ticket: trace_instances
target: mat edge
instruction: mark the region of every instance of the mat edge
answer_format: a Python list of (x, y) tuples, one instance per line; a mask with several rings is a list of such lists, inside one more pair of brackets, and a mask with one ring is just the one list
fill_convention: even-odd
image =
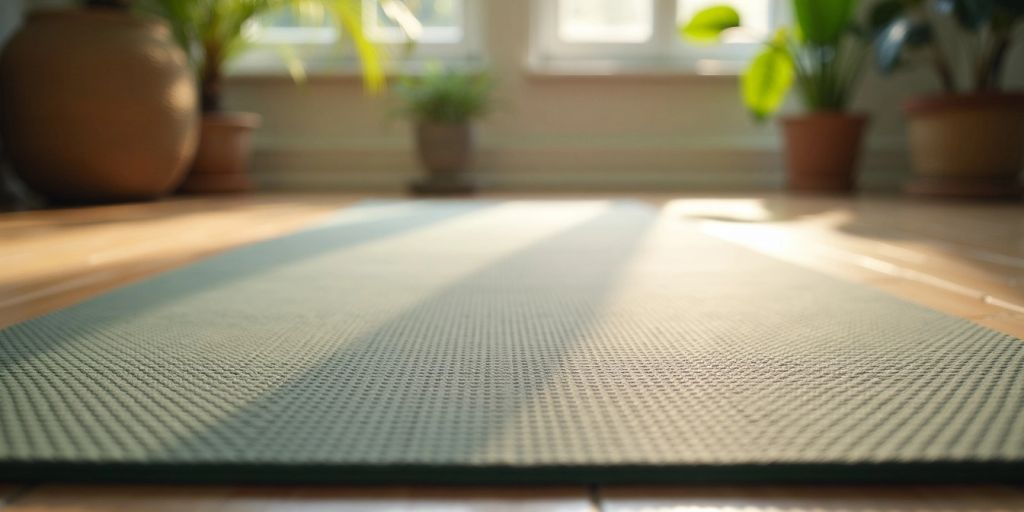
[(663, 465), (581, 466), (494, 466), (380, 465), (200, 464), (150, 464), (60, 463), (0, 463), (0, 481), (16, 483), (60, 482), (67, 483), (209, 484), (347, 484), (370, 485), (404, 484), (455, 485), (522, 485), (713, 484), (854, 484), (1024, 483), (1024, 462), (944, 462), (922, 463), (690, 465), (682, 466)]

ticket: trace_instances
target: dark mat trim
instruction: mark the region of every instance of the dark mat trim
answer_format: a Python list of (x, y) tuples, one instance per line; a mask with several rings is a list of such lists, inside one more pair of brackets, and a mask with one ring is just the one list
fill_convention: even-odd
[(181, 465), (151, 464), (74, 464), (44, 463), (0, 464), (0, 480), (15, 483), (61, 482), (65, 483), (186, 484), (258, 484), (447, 485), (520, 485), (705, 484), (937, 484), (1024, 483), (1024, 466), (1017, 463), (1001, 463), (822, 464), (794, 464), (667, 466), (631, 465), (610, 467), (546, 466), (531, 467), (489, 466), (480, 467), (415, 465), (405, 466), (344, 466), (229, 464)]

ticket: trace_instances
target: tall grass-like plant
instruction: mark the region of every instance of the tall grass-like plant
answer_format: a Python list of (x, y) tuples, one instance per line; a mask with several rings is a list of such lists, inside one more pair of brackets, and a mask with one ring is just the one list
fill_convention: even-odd
[(244, 50), (250, 42), (249, 25), (261, 16), (278, 9), (294, 9), (300, 17), (329, 17), (337, 23), (340, 35), (351, 41), (360, 59), (365, 85), (371, 90), (380, 90), (385, 79), (382, 67), (382, 53), (364, 34), (361, 21), (361, 2), (357, 0), (138, 0), (138, 5), (142, 10), (162, 16), (168, 21), (175, 36), (195, 66), (200, 86), (203, 112), (216, 112), (221, 108), (221, 93), (225, 64)]
[(981, 92), (1000, 89), (1007, 56), (1016, 38), (1020, 37), (1020, 27), (1024, 19), (1024, 0), (882, 0), (873, 7), (871, 15), (872, 26), (876, 29), (876, 62), (883, 72), (888, 73), (909, 62), (908, 57), (926, 57), (946, 93), (954, 93), (960, 88)]
[[(779, 28), (753, 59), (741, 78), (742, 100), (756, 119), (762, 120), (777, 112), (794, 83), (806, 108), (814, 112), (823, 111), (843, 112), (847, 110), (857, 83), (867, 49), (867, 36), (854, 22), (857, 0), (791, 0), (796, 26)], [(739, 27), (742, 23), (739, 13), (731, 7), (719, 4), (702, 10), (680, 28), (681, 35), (691, 42), (707, 44), (719, 41), (723, 32)]]
[(401, 113), (415, 122), (422, 123), (457, 124), (481, 117), (489, 111), (494, 82), (490, 75), (485, 73), (470, 74), (438, 69), (431, 69), (423, 76), (403, 78), (394, 89), (401, 102)]

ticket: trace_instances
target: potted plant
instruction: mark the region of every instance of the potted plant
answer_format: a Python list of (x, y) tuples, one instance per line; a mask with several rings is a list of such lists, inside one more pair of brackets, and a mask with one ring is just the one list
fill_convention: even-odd
[(395, 88), (402, 104), (401, 112), (413, 122), (418, 157), (427, 174), (426, 178), (415, 181), (411, 188), (415, 194), (461, 194), (474, 192), (477, 186), (469, 173), (475, 144), (473, 121), (487, 113), (491, 105), (491, 94), (495, 83), (487, 73), (468, 74), (438, 69), (432, 69), (422, 76), (404, 78)]
[(5, 150), (17, 175), (30, 189), (52, 201), (82, 203), (152, 199), (174, 191), (191, 163), (198, 137), (198, 110), (196, 89), (186, 57), (175, 42), (167, 24), (159, 19), (131, 13), (127, 0), (89, 0), (80, 8), (38, 8), (30, 12), (23, 26), (11, 37), (0, 58), (0, 107)]
[[(777, 111), (794, 83), (807, 109), (807, 114), (782, 118), (787, 168), (787, 187), (793, 191), (844, 192), (853, 189), (862, 136), (867, 124), (866, 115), (849, 112), (849, 105), (867, 51), (863, 32), (855, 28), (854, 15), (857, 4), (856, 0), (791, 0), (796, 22), (795, 29), (780, 28), (753, 59), (741, 77), (741, 97), (756, 120), (763, 120)], [(741, 26), (740, 14), (729, 6), (712, 6), (699, 12), (679, 29), (686, 39), (700, 43), (718, 40), (723, 32)]]
[(362, 63), (365, 82), (370, 89), (379, 89), (384, 80), (377, 48), (365, 38), (361, 27), (360, 4), (357, 0), (139, 0), (144, 9), (160, 14), (169, 21), (178, 41), (193, 63), (199, 84), (202, 112), (202, 124), (198, 149), (192, 168), (181, 188), (185, 192), (200, 193), (239, 192), (252, 188), (248, 173), (252, 130), (260, 124), (259, 114), (244, 112), (226, 112), (221, 108), (225, 65), (247, 42), (249, 24), (273, 9), (293, 8), (300, 14), (314, 7), (314, 11), (328, 11), (339, 26), (339, 33), (347, 35), (353, 42)]
[(910, 192), (925, 195), (973, 197), (1020, 196), (1018, 177), (1024, 159), (1024, 93), (1003, 91), (1002, 82), (1007, 56), (1024, 18), (1024, 0), (885, 0), (873, 8), (872, 18), (880, 28), (876, 38), (876, 61), (882, 71), (888, 73), (917, 57), (926, 58), (939, 81), (941, 92), (907, 101), (904, 108), (908, 123), (908, 141), (915, 177), (907, 187)]

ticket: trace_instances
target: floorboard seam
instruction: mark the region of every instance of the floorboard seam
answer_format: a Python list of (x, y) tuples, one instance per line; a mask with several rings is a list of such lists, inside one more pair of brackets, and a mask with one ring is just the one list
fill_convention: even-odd
[(587, 487), (588, 491), (588, 497), (590, 504), (590, 510), (593, 512), (603, 512), (604, 508), (602, 502), (601, 503), (600, 489), (598, 485), (590, 485)]
[(16, 488), (16, 489), (9, 493), (0, 497), (0, 511), (6, 509), (9, 505), (13, 505), (24, 496), (30, 492), (34, 486), (34, 484), (27, 484)]

